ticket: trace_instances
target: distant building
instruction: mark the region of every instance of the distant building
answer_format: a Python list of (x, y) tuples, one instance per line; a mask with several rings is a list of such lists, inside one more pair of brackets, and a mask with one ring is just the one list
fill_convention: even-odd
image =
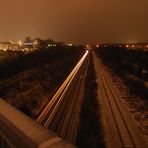
[(10, 46), (11, 42), (0, 42), (0, 50), (8, 50), (9, 48), (9, 44)]
[(18, 44), (16, 44), (11, 41), (7, 41), (5, 42), (0, 42), (0, 50), (5, 50), (3, 51), (10, 50), (18, 50), (19, 48)]

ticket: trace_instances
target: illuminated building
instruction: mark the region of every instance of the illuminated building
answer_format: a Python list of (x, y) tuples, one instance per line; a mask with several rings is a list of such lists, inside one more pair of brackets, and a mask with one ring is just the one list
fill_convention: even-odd
[(16, 44), (11, 41), (6, 41), (8, 42), (0, 42), (0, 50), (5, 50), (3, 51), (10, 50), (18, 50), (19, 49), (18, 44)]

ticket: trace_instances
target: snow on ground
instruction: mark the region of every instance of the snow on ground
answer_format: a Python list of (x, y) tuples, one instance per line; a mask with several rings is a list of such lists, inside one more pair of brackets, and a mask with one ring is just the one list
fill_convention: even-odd
[(148, 137), (148, 105), (146, 101), (141, 99), (141, 98), (138, 97), (131, 94), (130, 93), (127, 87), (120, 78), (114, 75), (113, 74), (109, 69), (105, 69), (108, 70), (108, 71), (109, 74), (112, 79), (114, 86), (115, 87), (117, 88), (121, 95), (121, 98), (124, 99), (127, 104), (128, 104), (129, 108), (130, 111), (133, 115), (139, 126), (139, 128), (144, 135)]

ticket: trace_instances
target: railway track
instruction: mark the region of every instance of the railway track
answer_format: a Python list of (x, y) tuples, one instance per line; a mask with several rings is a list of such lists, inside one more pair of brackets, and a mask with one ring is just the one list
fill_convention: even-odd
[(52, 130), (57, 133), (59, 137), (64, 138), (71, 142), (71, 143), (75, 143), (75, 139), (77, 131), (79, 120), (80, 110), (83, 97), (84, 89), (84, 82), (85, 80), (89, 57), (88, 59), (88, 52), (85, 53), (85, 54), (73, 70), (59, 89), (48, 104), (47, 105), (38, 118), (37, 121), (39, 123), (46, 128), (48, 128)]
[[(141, 146), (140, 143), (143, 141), (139, 142), (140, 139), (137, 139), (137, 131), (135, 132), (132, 131), (137, 130), (132, 128), (125, 115), (125, 113), (123, 109), (122, 110), (122, 105), (120, 101), (120, 96), (113, 86), (111, 80), (108, 75), (104, 67), (96, 56), (94, 52), (93, 54), (94, 60), (95, 61), (95, 65), (99, 79), (99, 87), (101, 87), (102, 91), (104, 94), (101, 99), (105, 99), (106, 103), (108, 103), (109, 110), (112, 117), (112, 123), (116, 129), (118, 135), (114, 136), (116, 137), (119, 136), (119, 138), (120, 144), (113, 147), (120, 147), (127, 148), (125, 147), (134, 148), (146, 148), (148, 145), (144, 144), (144, 142)], [(114, 146), (109, 146), (112, 147)]]
[(66, 107), (67, 109), (65, 113), (65, 117), (64, 117), (62, 122), (60, 122), (61, 126), (60, 125), (57, 132), (57, 134), (58, 132), (60, 137), (68, 139), (70, 142), (75, 143), (75, 138), (79, 122), (79, 117), (80, 113), (81, 103), (83, 98), (83, 94), (81, 92), (85, 91), (84, 90), (84, 85), (83, 87), (85, 79), (81, 77), (83, 75), (85, 77), (84, 75), (86, 70), (84, 65), (82, 70), (79, 75), (80, 75), (79, 79), (76, 80), (74, 85), (75, 85), (74, 89), (72, 89), (76, 92), (75, 93), (71, 92), (71, 94), (74, 94), (70, 96), (71, 100), (71, 102), (69, 99), (70, 104), (68, 105), (67, 103)]

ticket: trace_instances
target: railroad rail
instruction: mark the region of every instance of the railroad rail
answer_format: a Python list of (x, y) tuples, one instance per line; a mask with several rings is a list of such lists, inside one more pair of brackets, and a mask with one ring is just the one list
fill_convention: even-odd
[[(138, 133), (136, 129), (138, 128), (133, 129), (135, 127), (133, 124), (133, 128), (130, 125), (126, 117), (125, 112), (122, 108), (123, 106), (120, 101), (120, 96), (116, 90), (113, 86), (111, 79), (108, 75), (108, 74), (103, 65), (101, 62), (101, 60), (97, 58), (97, 57), (94, 52), (93, 54), (94, 60), (97, 73), (97, 74), (99, 78), (99, 88), (100, 86), (104, 94), (101, 99), (105, 99), (108, 104), (109, 110), (111, 111), (110, 115), (112, 116), (114, 127), (116, 127), (116, 130), (118, 134), (120, 143), (120, 147), (126, 148), (125, 147), (135, 148), (139, 148), (143, 147), (146, 148), (148, 145), (143, 143), (141, 146), (140, 143), (142, 143), (142, 142), (141, 136), (138, 140), (137, 137), (138, 137), (137, 133)], [(136, 132), (133, 131), (135, 130)], [(138, 141), (140, 141), (141, 139), (141, 142)]]

